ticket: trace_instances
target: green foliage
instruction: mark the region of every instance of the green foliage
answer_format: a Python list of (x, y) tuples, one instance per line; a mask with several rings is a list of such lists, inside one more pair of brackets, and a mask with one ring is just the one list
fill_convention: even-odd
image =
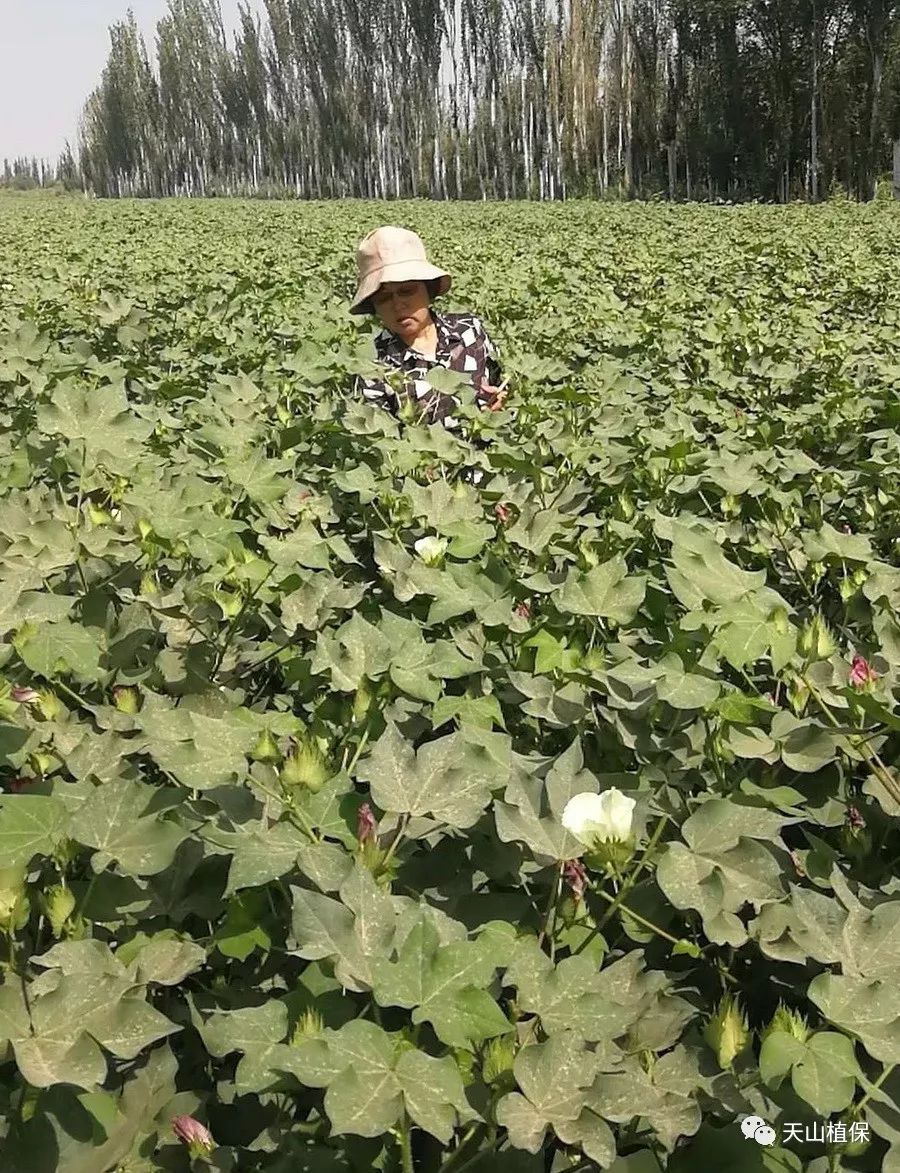
[[(488, 445), (398, 420), (348, 395), (353, 373), (371, 365), (366, 326), (345, 314), (353, 242), (386, 212), (379, 206), (84, 206), (8, 202), (0, 215), (0, 881), (0, 1166), (15, 1173), (189, 1173), (183, 1119), (201, 1120), (214, 1137), (209, 1168), (255, 1172), (530, 1173), (571, 1168), (889, 1170), (900, 1159), (900, 994), (897, 987), (900, 713), (898, 220), (892, 207), (671, 212), (663, 208), (391, 207), (457, 269), (460, 300), (483, 314), (500, 342), (513, 393), (506, 410), (480, 420)], [(872, 1144), (757, 1147), (740, 1135), (741, 1116), (808, 1123), (826, 1116), (869, 1124)], [(601, 857), (563, 825), (569, 802), (616, 789), (628, 851)], [(206, 1167), (206, 1139), (194, 1132), (195, 1169)]]

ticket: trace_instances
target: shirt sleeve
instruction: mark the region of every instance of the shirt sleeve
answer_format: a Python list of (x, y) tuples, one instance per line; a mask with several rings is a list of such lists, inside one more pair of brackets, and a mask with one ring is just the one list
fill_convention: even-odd
[(384, 380), (368, 378), (357, 375), (354, 384), (354, 395), (368, 402), (376, 403), (386, 408), (393, 414), (397, 414), (397, 396)]

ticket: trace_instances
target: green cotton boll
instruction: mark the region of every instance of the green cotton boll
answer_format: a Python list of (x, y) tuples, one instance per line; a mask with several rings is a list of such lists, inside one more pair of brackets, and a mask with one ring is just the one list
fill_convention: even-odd
[(331, 775), (325, 756), (320, 748), (313, 739), (304, 738), (296, 742), (283, 764), (279, 776), (283, 785), (288, 788), (305, 788), (314, 793), (318, 792)]
[(787, 1008), (784, 1003), (780, 1002), (771, 1021), (762, 1031), (760, 1037), (760, 1043), (764, 1042), (772, 1033), (779, 1032), (787, 1034), (802, 1043), (806, 1042), (812, 1033), (805, 1018)]
[(141, 708), (142, 702), (140, 690), (135, 686), (117, 686), (112, 689), (114, 706), (118, 711), (130, 715), (137, 714)]
[(789, 618), (786, 609), (782, 607), (779, 607), (774, 609), (770, 616), (770, 620), (778, 633), (781, 635), (788, 635), (790, 630)]
[(627, 491), (623, 491), (618, 498), (618, 514), (621, 519), (627, 522), (632, 520), (636, 513), (636, 509), (632, 497)]
[(261, 763), (272, 763), (280, 761), (281, 755), (277, 742), (269, 729), (265, 729), (260, 734), (249, 755), (252, 760)]
[(62, 711), (62, 705), (55, 693), (49, 689), (39, 689), (38, 699), (35, 706), (43, 719), (47, 721), (54, 721), (58, 718)]
[(808, 660), (826, 660), (837, 651), (837, 643), (831, 630), (826, 622), (817, 614), (801, 628), (798, 640), (798, 648), (801, 654)]
[(716, 1055), (718, 1063), (723, 1070), (730, 1069), (735, 1059), (746, 1050), (752, 1039), (746, 1018), (737, 1000), (729, 995), (724, 997), (704, 1028), (703, 1038)]
[(95, 526), (109, 525), (113, 520), (112, 514), (107, 509), (89, 504), (88, 512), (91, 523)]
[(318, 1038), (322, 1036), (325, 1030), (325, 1024), (322, 1015), (313, 1008), (307, 1010), (299, 1017), (290, 1037), (290, 1045), (295, 1047), (301, 1045), (305, 1040)]
[(364, 719), (370, 709), (374, 696), (369, 686), (368, 678), (364, 678), (360, 684), (354, 696), (352, 711), (353, 720), (358, 723)]
[(61, 885), (54, 885), (45, 891), (42, 898), (42, 909), (51, 927), (54, 937), (58, 938), (62, 936), (65, 924), (76, 908), (76, 900), (70, 889)]
[(59, 764), (54, 754), (42, 751), (38, 751), (30, 755), (29, 760), (29, 766), (35, 774), (42, 776), (49, 774), (57, 768)]
[(243, 604), (241, 596), (233, 591), (225, 589), (219, 589), (213, 592), (213, 599), (222, 611), (225, 618), (232, 619), (236, 617), (240, 614)]
[(19, 926), (23, 904), (27, 910), (28, 905), (25, 884), (25, 868), (21, 867), (0, 868), (0, 929), (7, 932)]
[(512, 1074), (516, 1051), (515, 1037), (511, 1035), (506, 1035), (489, 1040), (485, 1048), (482, 1063), (482, 1075), (485, 1083), (489, 1085), (500, 1085), (512, 1087), (516, 1084)]

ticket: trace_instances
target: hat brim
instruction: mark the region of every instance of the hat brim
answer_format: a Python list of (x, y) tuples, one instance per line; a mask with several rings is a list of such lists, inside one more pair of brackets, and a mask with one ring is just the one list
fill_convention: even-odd
[(385, 265), (367, 275), (358, 288), (350, 310), (351, 314), (362, 314), (374, 312), (371, 302), (372, 297), (385, 282), (399, 283), (413, 281), (438, 282), (437, 295), (445, 294), (451, 287), (452, 279), (449, 273), (427, 262), (421, 261), (402, 261)]

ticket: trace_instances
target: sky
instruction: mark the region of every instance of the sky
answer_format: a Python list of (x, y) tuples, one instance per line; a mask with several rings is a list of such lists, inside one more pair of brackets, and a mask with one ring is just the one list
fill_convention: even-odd
[[(167, 0), (0, 0), (0, 159), (34, 155), (55, 160), (68, 138), (74, 150), (76, 126), (85, 100), (97, 84), (109, 53), (108, 26), (124, 18), (129, 7), (133, 10), (149, 50), (154, 56), (156, 23), (168, 10)], [(227, 29), (237, 24), (238, 0), (220, 0)]]

